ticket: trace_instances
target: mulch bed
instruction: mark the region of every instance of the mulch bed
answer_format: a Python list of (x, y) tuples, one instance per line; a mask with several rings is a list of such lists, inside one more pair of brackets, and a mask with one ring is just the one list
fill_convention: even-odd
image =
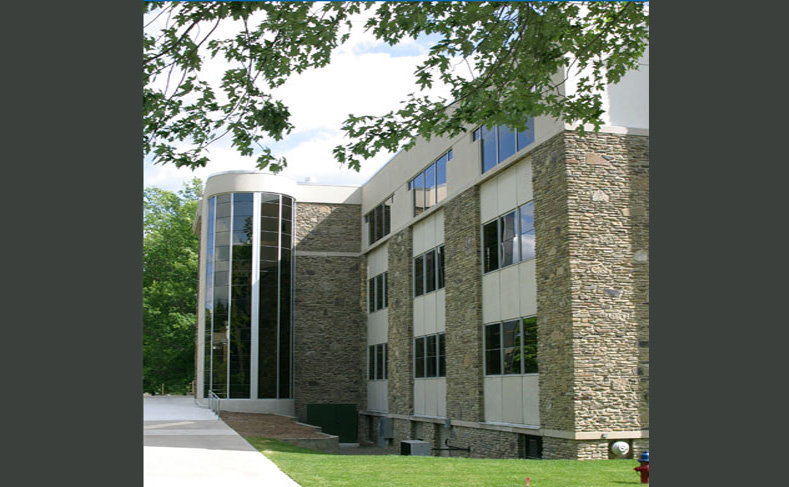
[(249, 436), (279, 439), (308, 438), (325, 438), (328, 436), (311, 427), (297, 424), (293, 418), (270, 414), (246, 413), (221, 411), (220, 416), (225, 423), (242, 436)]

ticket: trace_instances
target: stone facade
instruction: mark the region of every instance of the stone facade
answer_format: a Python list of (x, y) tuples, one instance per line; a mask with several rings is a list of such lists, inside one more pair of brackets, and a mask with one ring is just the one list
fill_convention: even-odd
[(481, 266), (480, 239), (480, 209), (479, 186), (474, 186), (447, 202), (444, 209), (446, 294), (446, 390), (447, 416), (455, 420), (474, 421), (484, 421), (483, 407), (484, 401), (483, 390)]
[[(337, 205), (298, 203), (296, 208), (295, 279), (297, 290), (294, 301), (295, 369), (295, 406), (297, 417), (304, 422), (306, 418), (306, 405), (314, 403), (333, 404), (359, 404), (366, 395), (362, 359), (366, 343), (357, 339), (365, 332), (365, 317), (361, 302), (359, 280), (361, 264), (357, 255), (331, 255), (331, 253), (351, 253), (360, 251), (361, 231), (360, 224), (360, 205)], [(329, 255), (315, 255), (310, 252), (325, 252)]]
[(412, 371), (413, 355), (413, 314), (412, 277), (412, 231), (410, 226), (391, 237), (388, 244), (388, 355), (388, 412), (407, 415), (413, 414), (413, 375)]
[[(648, 426), (648, 207), (648, 137), (588, 133), (584, 138), (573, 132), (565, 132), (545, 144), (534, 155), (535, 224), (537, 240), (538, 320), (542, 427), (567, 432), (638, 431)], [(543, 450), (545, 458), (607, 458), (607, 443), (546, 438)]]

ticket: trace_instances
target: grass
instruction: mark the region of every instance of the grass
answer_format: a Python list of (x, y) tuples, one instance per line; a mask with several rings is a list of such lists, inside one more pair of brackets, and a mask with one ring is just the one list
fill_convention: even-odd
[(452, 458), (411, 456), (335, 455), (303, 448), (272, 439), (249, 437), (248, 441), (303, 487), (524, 487), (529, 476), (531, 487), (617, 487), (625, 485), (640, 486), (638, 474), (631, 469), (639, 464), (633, 460), (610, 460), (592, 461)]

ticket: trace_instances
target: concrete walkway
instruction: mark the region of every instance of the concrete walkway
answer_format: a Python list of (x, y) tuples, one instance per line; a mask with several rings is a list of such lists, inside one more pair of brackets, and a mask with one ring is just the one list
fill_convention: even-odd
[(297, 483), (278, 469), (276, 465), (259, 452), (208, 409), (197, 406), (192, 397), (157, 396), (149, 397), (145, 396), (144, 404), (144, 487), (217, 487), (222, 486), (245, 487), (298, 487)]

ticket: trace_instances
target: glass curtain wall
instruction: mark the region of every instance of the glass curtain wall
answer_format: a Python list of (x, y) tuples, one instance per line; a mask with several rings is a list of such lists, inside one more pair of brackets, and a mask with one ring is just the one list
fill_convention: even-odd
[[(209, 199), (208, 206), (205, 306), (206, 326), (206, 391), (211, 390), (222, 398), (244, 399), (267, 398), (291, 398), (292, 334), (291, 328), (292, 286), (292, 236), (293, 198), (273, 193), (234, 193), (218, 195)], [(257, 373), (252, 365), (257, 360)], [(257, 342), (252, 341), (257, 333)]]

